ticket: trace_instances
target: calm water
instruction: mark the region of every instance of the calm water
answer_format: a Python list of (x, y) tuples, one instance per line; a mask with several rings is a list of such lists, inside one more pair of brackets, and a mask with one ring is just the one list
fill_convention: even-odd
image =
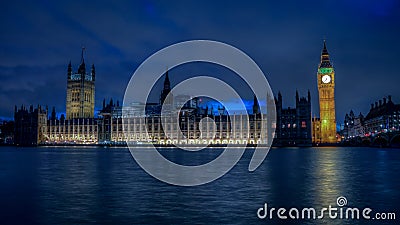
[[(361, 208), (370, 207), (375, 212), (396, 212), (396, 216), (400, 217), (399, 207), (400, 197), (400, 149), (350, 148), (302, 148), (272, 149), (263, 164), (254, 172), (250, 173), (247, 169), (253, 150), (248, 150), (236, 166), (225, 176), (211, 183), (195, 187), (181, 187), (169, 185), (159, 181), (144, 172), (136, 163), (126, 148), (77, 148), (63, 147), (25, 148), (1, 147), (0, 155), (0, 224), (280, 224), (284, 223), (299, 224), (391, 224), (399, 224), (399, 217), (397, 221), (335, 220), (328, 219), (320, 220), (260, 220), (257, 216), (257, 209), (268, 203), (269, 207), (303, 208), (308, 207), (322, 208), (331, 205), (336, 207), (336, 197), (345, 195), (349, 206)], [(216, 157), (220, 151), (212, 149), (191, 153), (193, 157), (179, 157), (180, 152), (170, 149), (161, 151), (168, 157), (180, 160), (188, 164), (198, 164)]]

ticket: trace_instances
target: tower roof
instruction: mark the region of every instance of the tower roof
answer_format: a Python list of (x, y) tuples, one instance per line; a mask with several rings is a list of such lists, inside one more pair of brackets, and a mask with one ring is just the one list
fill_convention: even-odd
[(86, 68), (84, 60), (84, 53), (85, 47), (82, 47), (81, 58), (81, 63), (78, 69), (78, 73), (81, 74), (85, 74), (86, 72)]
[(85, 48), (86, 47), (82, 46), (81, 57), (81, 64), (84, 64), (84, 54)]
[(164, 82), (164, 88), (165, 88), (169, 89), (170, 87), (170, 82), (168, 72), (168, 67), (166, 70), (166, 76)]
[(168, 69), (167, 67), (166, 74), (165, 82), (169, 82)]
[(332, 68), (333, 66), (331, 64), (328, 51), (326, 45), (326, 40), (324, 40), (323, 49), (321, 55), (321, 61), (319, 67), (320, 68)]
[(322, 50), (323, 55), (324, 53), (329, 55), (326, 45), (326, 40), (324, 40), (323, 51)]

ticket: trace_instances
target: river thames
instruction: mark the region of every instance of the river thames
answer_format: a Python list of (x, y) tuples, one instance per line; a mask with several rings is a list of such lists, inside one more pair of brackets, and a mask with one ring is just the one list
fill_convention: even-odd
[[(75, 147), (46, 147), (32, 148), (0, 147), (0, 212), (1, 224), (284, 224), (399, 224), (398, 219), (393, 220), (361, 219), (330, 219), (327, 215), (322, 219), (289, 219), (283, 220), (274, 215), (273, 219), (259, 219), (256, 211), (267, 203), (269, 207), (299, 208), (314, 207), (317, 211), (330, 205), (337, 207), (336, 199), (340, 196), (347, 198), (347, 207), (372, 208), (371, 217), (377, 212), (389, 213), (394, 212), (399, 218), (400, 187), (400, 149), (326, 147), (318, 148), (272, 148), (262, 165), (255, 172), (249, 172), (248, 167), (253, 151), (249, 148), (235, 167), (220, 179), (204, 185), (192, 187), (183, 187), (166, 184), (147, 174), (135, 161), (127, 148)], [(201, 164), (212, 160), (221, 153), (222, 149), (206, 149), (201, 151), (185, 153), (191, 157), (181, 157), (181, 150), (173, 149), (161, 149), (163, 155), (184, 164)]]

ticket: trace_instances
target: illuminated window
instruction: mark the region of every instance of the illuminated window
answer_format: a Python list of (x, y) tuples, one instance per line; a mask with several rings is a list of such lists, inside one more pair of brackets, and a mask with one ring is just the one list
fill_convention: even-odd
[(301, 126), (302, 128), (306, 128), (306, 122), (304, 121), (302, 121)]

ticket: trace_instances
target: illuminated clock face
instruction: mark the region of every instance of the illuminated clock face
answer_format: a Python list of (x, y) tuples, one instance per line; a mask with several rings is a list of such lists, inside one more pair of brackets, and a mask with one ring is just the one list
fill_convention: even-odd
[(322, 82), (325, 83), (330, 83), (331, 81), (331, 77), (328, 75), (324, 75), (322, 78)]

